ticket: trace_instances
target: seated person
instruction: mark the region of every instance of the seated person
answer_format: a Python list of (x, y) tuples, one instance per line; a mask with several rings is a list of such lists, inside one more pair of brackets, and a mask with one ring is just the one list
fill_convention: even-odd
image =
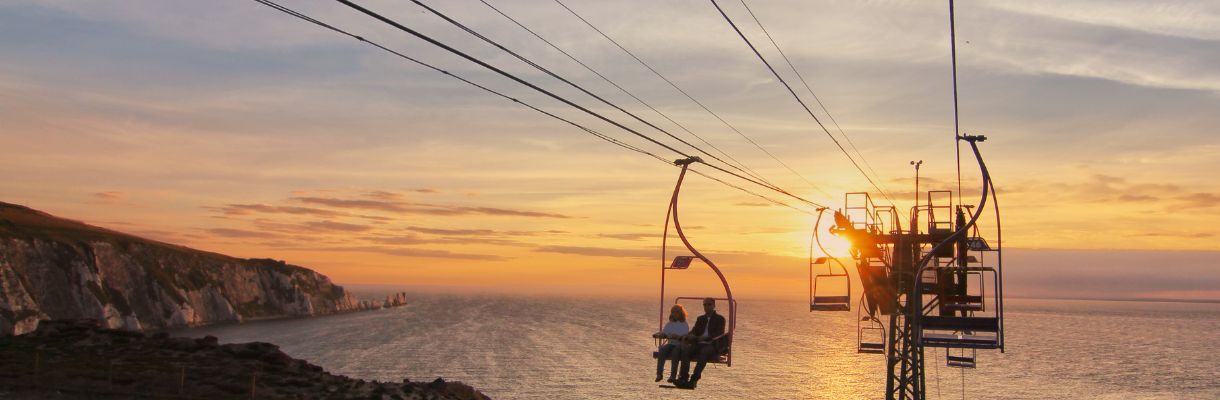
[[(705, 314), (698, 318), (695, 325), (687, 336), (687, 340), (691, 342), (682, 358), (679, 380), (675, 382), (675, 386), (684, 389), (695, 389), (708, 360), (718, 359), (720, 355), (726, 353), (728, 349), (727, 337), (724, 337), (726, 324), (726, 319), (715, 312), (715, 298), (704, 298), (703, 303)], [(693, 374), (688, 378), (689, 363), (693, 357), (697, 362)]]
[(653, 335), (654, 338), (663, 339), (667, 341), (659, 347), (658, 352), (656, 371), (656, 381), (660, 382), (663, 377), (664, 360), (671, 360), (670, 373), (668, 382), (675, 382), (675, 376), (677, 372), (677, 366), (678, 360), (683, 352), (683, 346), (682, 339), (689, 331), (689, 327), (686, 321), (687, 317), (687, 313), (683, 306), (676, 304), (671, 308), (669, 320), (660, 332)]

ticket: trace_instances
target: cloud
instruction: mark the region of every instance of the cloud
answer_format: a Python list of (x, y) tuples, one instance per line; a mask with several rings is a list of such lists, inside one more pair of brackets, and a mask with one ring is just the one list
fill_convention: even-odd
[(628, 240), (635, 241), (659, 237), (659, 234), (637, 233), (620, 233), (616, 234), (598, 234), (597, 237), (616, 239), (623, 240)]
[(124, 192), (114, 191), (108, 191), (104, 192), (100, 192), (92, 194), (96, 198), (106, 202), (116, 202), (120, 201), (125, 200), (127, 196)]
[(513, 216), (540, 217), (547, 218), (570, 219), (574, 217), (560, 214), (540, 212), (507, 209), (486, 207), (455, 207), (454, 210), (469, 213), (490, 215)]
[(485, 237), (481, 236), (425, 238), (415, 235), (393, 235), (371, 236), (363, 238), (369, 241), (380, 244), (393, 245), (439, 244), (463, 245), (474, 244), (508, 246), (522, 246), (526, 244), (517, 241), (492, 237)]
[(232, 238), (278, 238), (282, 236), (274, 233), (259, 231), (253, 231), (240, 229), (222, 228), (212, 228), (205, 231), (211, 234), (217, 236)]
[(734, 204), (735, 206), (754, 207), (767, 207), (772, 205), (774, 205), (770, 203), (754, 202), (739, 202)]
[(1178, 197), (1178, 199), (1185, 202), (1185, 207), (1192, 208), (1208, 208), (1220, 205), (1220, 195), (1213, 193), (1196, 192)]
[(574, 217), (560, 214), (500, 208), (488, 207), (455, 206), (397, 201), (345, 199), (303, 196), (290, 198), (291, 200), (311, 204), (315, 204), (338, 208), (362, 209), (411, 214), (442, 215), (473, 215), (520, 216), (531, 217), (569, 219)]
[(393, 201), (367, 200), (356, 200), (318, 197), (293, 197), (292, 200), (304, 203), (321, 205), (338, 208), (348, 208), (374, 210), (393, 212), (406, 212), (410, 210), (405, 207), (404, 203)]
[(379, 200), (400, 200), (406, 197), (402, 194), (386, 191), (376, 190), (374, 191), (369, 191), (362, 194), (366, 197)]
[(365, 225), (352, 224), (325, 220), (327, 221), (313, 221), (304, 223), (303, 227), (309, 230), (318, 231), (360, 232), (364, 232), (372, 229), (372, 227)]
[(1139, 237), (1160, 237), (1183, 238), (1193, 239), (1215, 237), (1214, 233), (1201, 232), (1189, 233), (1175, 233), (1155, 232), (1153, 233), (1147, 233), (1132, 235), (1130, 236)]
[(227, 215), (250, 215), (256, 213), (278, 213), (300, 215), (310, 215), (330, 217), (341, 216), (346, 216), (350, 214), (335, 211), (315, 208), (288, 206), (277, 206), (262, 204), (229, 204), (220, 208), (210, 207), (207, 208), (219, 211)]
[(403, 228), (410, 231), (438, 235), (456, 235), (460, 236), (473, 235), (491, 235), (496, 234), (496, 231), (488, 229), (446, 229), (436, 228), (416, 227), (412, 226), (412, 227)]
[(376, 236), (366, 237), (367, 240), (377, 243), (395, 245), (410, 245), (432, 243), (435, 241), (421, 238), (415, 235), (396, 235), (394, 236)]
[(394, 247), (364, 246), (349, 246), (347, 247), (328, 247), (316, 249), (323, 251), (334, 251), (355, 252), (376, 253), (396, 256), (411, 257), (433, 258), (488, 261), (498, 261), (509, 260), (510, 258), (497, 255), (469, 253), (457, 253), (446, 250), (440, 250)]
[(533, 251), (551, 253), (570, 254), (587, 256), (610, 257), (618, 257), (641, 258), (649, 259), (657, 257), (659, 253), (655, 250), (606, 248), (592, 247), (566, 246), (554, 245), (552, 246), (542, 246), (534, 248)]
[(1118, 197), (1118, 201), (1131, 202), (1146, 202), (1159, 200), (1159, 198), (1154, 196), (1141, 194), (1124, 194)]

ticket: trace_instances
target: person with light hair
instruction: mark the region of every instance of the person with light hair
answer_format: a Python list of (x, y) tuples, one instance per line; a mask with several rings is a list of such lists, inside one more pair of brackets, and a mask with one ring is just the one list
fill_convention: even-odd
[(671, 360), (669, 382), (675, 382), (679, 358), (684, 353), (682, 340), (690, 330), (687, 321), (687, 313), (684, 307), (678, 303), (671, 307), (671, 311), (668, 322), (664, 326), (662, 331), (654, 334), (654, 338), (667, 340), (658, 349), (656, 372), (656, 382), (663, 380), (664, 360)]

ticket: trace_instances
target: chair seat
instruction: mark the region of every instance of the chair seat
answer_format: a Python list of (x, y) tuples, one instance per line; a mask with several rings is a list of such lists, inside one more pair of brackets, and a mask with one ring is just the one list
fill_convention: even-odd
[(875, 354), (880, 354), (884, 353), (885, 348), (885, 344), (881, 343), (858, 343), (858, 353)]
[[(716, 359), (707, 361), (710, 363), (714, 363), (723, 364), (728, 362), (728, 354), (726, 353), (724, 354), (720, 354)], [(651, 357), (655, 359), (660, 357), (659, 351), (653, 351)], [(688, 361), (696, 361), (692, 356)], [(681, 360), (681, 358), (678, 359)]]
[(928, 347), (962, 348), (994, 349), (999, 347), (998, 336), (994, 335), (963, 334), (941, 333), (928, 333), (926, 332), (922, 334), (921, 345)]
[(825, 303), (821, 304), (815, 303), (810, 305), (810, 311), (850, 311), (850, 305), (846, 303)]
[(946, 361), (947, 366), (951, 367), (962, 368), (976, 368), (976, 362), (974, 357), (968, 356), (958, 356), (948, 355)]

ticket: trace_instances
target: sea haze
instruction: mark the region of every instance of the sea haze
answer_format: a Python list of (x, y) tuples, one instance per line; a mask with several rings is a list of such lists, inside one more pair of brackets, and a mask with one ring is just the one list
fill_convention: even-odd
[[(855, 353), (856, 311), (810, 313), (801, 302), (740, 301), (733, 367), (709, 366), (696, 392), (657, 388), (654, 378), (653, 342), (648, 335), (657, 329), (658, 301), (414, 294), (408, 307), (333, 316), (199, 328), (176, 332), (184, 336), (217, 335), (222, 342), (266, 341), (278, 344), (287, 353), (322, 366), (333, 373), (385, 381), (446, 379), (463, 381), (498, 399), (642, 399), (675, 398), (728, 399), (835, 399), (882, 398), (885, 385), (884, 356)], [(1220, 399), (1220, 356), (1213, 347), (1220, 342), (1220, 304), (1011, 299), (1006, 302), (1007, 353), (979, 352), (979, 369), (946, 368), (943, 349), (927, 349), (927, 397), (934, 399), (987, 399)]]

